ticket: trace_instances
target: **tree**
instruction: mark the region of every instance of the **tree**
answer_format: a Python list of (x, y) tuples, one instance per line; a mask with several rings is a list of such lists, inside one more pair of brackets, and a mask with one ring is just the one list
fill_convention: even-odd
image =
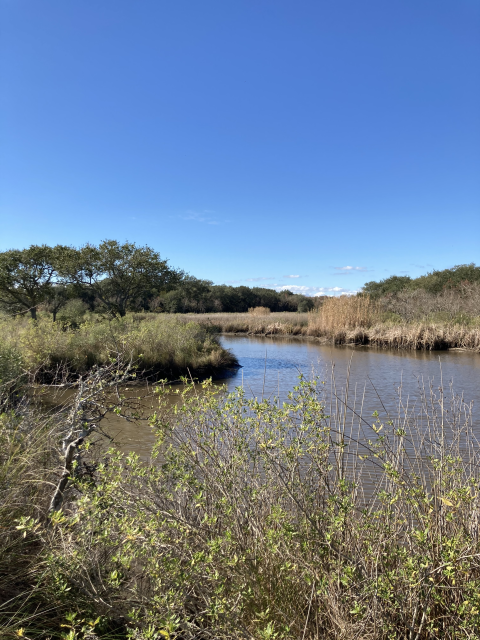
[(171, 313), (202, 313), (206, 311), (209, 305), (212, 281), (199, 279), (187, 274), (182, 279), (179, 285), (162, 297), (161, 302), (165, 311)]
[(129, 242), (122, 244), (115, 240), (105, 240), (98, 247), (88, 244), (78, 250), (72, 248), (62, 272), (65, 280), (81, 290), (91, 291), (106, 307), (113, 316), (123, 317), (132, 302), (149, 294), (154, 290), (159, 291), (169, 290), (178, 284), (183, 273), (169, 267), (167, 260), (162, 260), (157, 252), (147, 246), (141, 247)]
[(45, 245), (32, 245), (28, 248), (23, 250), (11, 250), (0, 253), (0, 303), (12, 312), (30, 312), (32, 319), (37, 319), (37, 307), (51, 296), (58, 272), (58, 267), (64, 252), (67, 248), (59, 245), (53, 248)]
[(46, 310), (52, 313), (53, 318), (53, 322), (56, 322), (58, 312), (66, 305), (73, 296), (73, 292), (72, 289), (62, 284), (54, 284), (52, 287), (45, 300)]
[(363, 294), (367, 294), (375, 298), (385, 295), (398, 293), (409, 287), (413, 280), (408, 276), (395, 276), (395, 275), (388, 278), (380, 280), (379, 282), (373, 281), (368, 282), (363, 286), (362, 291)]

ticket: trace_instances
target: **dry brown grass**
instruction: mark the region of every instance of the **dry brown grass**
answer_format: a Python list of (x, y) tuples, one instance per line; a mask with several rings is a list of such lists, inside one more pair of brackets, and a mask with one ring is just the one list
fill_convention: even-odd
[(311, 313), (309, 317), (309, 321), (308, 325), (311, 335), (319, 334), (320, 335), (331, 334), (335, 332), (340, 328), (344, 329), (365, 328), (371, 327), (380, 316), (380, 307), (379, 303), (373, 300), (369, 296), (359, 297), (352, 297), (343, 296), (327, 298), (320, 309)]
[(271, 310), (267, 307), (259, 306), (257, 307), (252, 307), (248, 309), (248, 313), (255, 316), (263, 316), (271, 314)]
[(369, 345), (381, 348), (424, 350), (459, 348), (480, 352), (480, 323), (478, 318), (473, 317), (467, 318), (468, 322), (440, 321), (428, 318), (408, 322), (399, 317), (390, 318), (381, 303), (367, 297), (354, 297), (327, 298), (321, 308), (308, 313), (297, 313), (293, 312), (273, 313), (267, 316), (248, 313), (232, 313), (200, 314), (179, 316), (184, 321), (193, 321), (210, 326), (220, 332), (227, 333), (244, 333), (250, 335), (279, 336), (305, 336), (336, 344), (346, 344)]
[(176, 315), (188, 323), (192, 321), (209, 326), (223, 333), (244, 333), (252, 335), (307, 335), (307, 331), (309, 319), (309, 313), (285, 312), (274, 312), (265, 316), (248, 313), (225, 313), (203, 314), (187, 314), (180, 316)]

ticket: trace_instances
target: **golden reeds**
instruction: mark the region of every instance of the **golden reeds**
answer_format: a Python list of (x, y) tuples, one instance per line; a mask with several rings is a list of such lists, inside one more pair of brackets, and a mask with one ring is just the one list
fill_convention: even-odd
[(312, 311), (309, 316), (309, 331), (312, 335), (316, 332), (322, 334), (334, 333), (340, 329), (344, 330), (356, 328), (367, 328), (374, 324), (380, 313), (380, 304), (367, 296), (342, 296), (340, 297), (331, 297), (326, 299), (318, 311)]
[(258, 306), (256, 307), (252, 307), (248, 309), (248, 313), (251, 315), (258, 316), (263, 316), (268, 315), (272, 312), (271, 311), (268, 307)]
[(369, 345), (382, 348), (421, 350), (432, 350), (454, 348), (468, 349), (480, 352), (480, 324), (475, 317), (470, 318), (468, 323), (448, 322), (437, 322), (427, 319), (407, 322), (396, 318), (391, 319), (379, 303), (367, 296), (327, 298), (321, 308), (308, 313), (285, 312), (281, 313), (271, 313), (268, 317), (249, 313), (230, 313), (202, 314), (178, 316), (184, 321), (194, 320), (201, 324), (206, 324), (223, 333), (245, 333), (250, 335), (279, 336), (305, 336), (339, 344)]

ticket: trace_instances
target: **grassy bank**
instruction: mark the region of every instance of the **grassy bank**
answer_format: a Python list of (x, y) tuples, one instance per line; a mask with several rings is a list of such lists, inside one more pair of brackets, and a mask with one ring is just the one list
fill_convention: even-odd
[(479, 450), (471, 432), (469, 409), (461, 398), (427, 389), (414, 411), (401, 408), (397, 416), (353, 418), (340, 403), (326, 417), (322, 385), (301, 380), (287, 407), (271, 401), (248, 400), (240, 391), (226, 398), (207, 386), (187, 389), (174, 417), (161, 407), (153, 419), (162, 463), (142, 464), (134, 455), (100, 454), (96, 446), (77, 445), (75, 463), (68, 468), (68, 481), (54, 510), (49, 510), (70, 445), (82, 434), (93, 443), (105, 400), (104, 392), (119, 368), (115, 362), (111, 370), (86, 379), (70, 412), (40, 417), (25, 401), (0, 416), (0, 636), (7, 638), (122, 639), (176, 639), (323, 640), (367, 638), (377, 640), (404, 638), (420, 640), (477, 638), (480, 630), (480, 545), (478, 527)]
[(2, 350), (16, 353), (26, 371), (38, 381), (50, 382), (54, 377), (65, 376), (71, 379), (84, 374), (95, 365), (101, 366), (109, 363), (112, 356), (120, 352), (137, 365), (139, 375), (150, 375), (158, 377), (176, 378), (181, 374), (187, 374), (187, 367), (193, 373), (212, 373), (223, 368), (236, 365), (235, 357), (220, 346), (217, 339), (206, 326), (195, 322), (182, 322), (176, 317), (152, 314), (131, 314), (119, 320), (102, 320), (97, 315), (77, 326), (53, 323), (48, 316), (40, 317), (36, 323), (25, 317), (5, 317), (0, 320), (0, 346)]
[[(187, 321), (194, 318), (199, 322), (212, 327), (221, 332), (271, 336), (306, 336), (337, 344), (346, 344), (369, 345), (384, 348), (424, 350), (458, 348), (480, 351), (480, 316), (470, 315), (455, 308), (453, 312), (435, 311), (413, 313), (409, 306), (403, 314), (387, 309), (384, 302), (372, 300), (368, 297), (342, 297), (326, 299), (320, 309), (307, 313), (270, 313), (258, 315), (252, 313), (236, 314), (211, 314), (180, 316)], [(397, 299), (396, 304), (398, 309), (399, 303)]]

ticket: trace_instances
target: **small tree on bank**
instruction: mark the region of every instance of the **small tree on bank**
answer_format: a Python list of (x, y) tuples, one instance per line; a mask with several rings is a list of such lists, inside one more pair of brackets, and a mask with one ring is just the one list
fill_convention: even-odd
[(58, 276), (58, 269), (67, 248), (59, 245), (55, 247), (49, 247), (45, 245), (32, 245), (28, 248), (23, 250), (11, 250), (0, 253), (0, 303), (11, 312), (30, 312), (32, 319), (36, 319), (38, 305), (44, 302), (52, 296), (54, 285)]

